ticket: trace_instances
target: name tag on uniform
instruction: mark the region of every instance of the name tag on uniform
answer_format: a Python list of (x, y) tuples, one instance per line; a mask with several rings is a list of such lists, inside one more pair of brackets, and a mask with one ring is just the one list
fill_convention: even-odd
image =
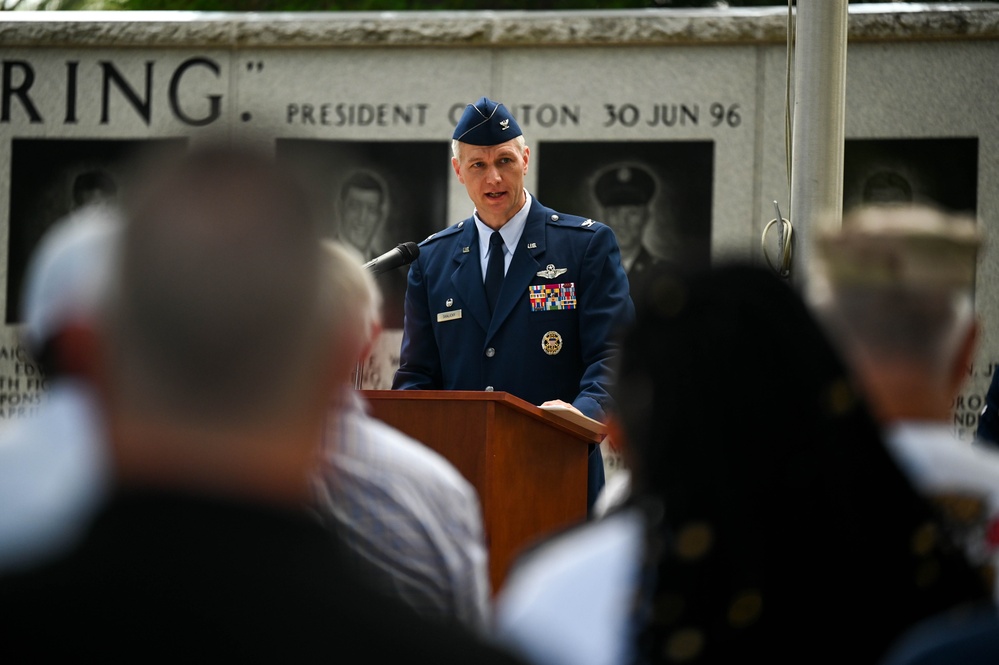
[(571, 283), (560, 283), (529, 286), (529, 295), (532, 312), (564, 310), (573, 310), (577, 307), (575, 284)]
[(452, 311), (437, 313), (437, 322), (443, 322), (452, 320), (456, 320), (462, 318), (462, 309)]

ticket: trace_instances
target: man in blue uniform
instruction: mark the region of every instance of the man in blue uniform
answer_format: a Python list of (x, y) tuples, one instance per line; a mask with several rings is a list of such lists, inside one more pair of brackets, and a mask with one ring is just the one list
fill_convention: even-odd
[[(635, 316), (618, 244), (610, 228), (590, 219), (559, 213), (542, 205), (523, 188), (531, 155), (517, 122), (503, 105), (484, 98), (467, 106), (452, 136), (452, 167), (475, 206), (473, 216), (427, 238), (409, 272), (400, 366), (394, 378), (393, 389), (506, 391), (534, 404), (562, 404), (599, 421), (609, 406), (608, 381), (616, 331)], [(591, 505), (605, 478), (599, 448), (594, 446), (589, 459), (588, 501)]]

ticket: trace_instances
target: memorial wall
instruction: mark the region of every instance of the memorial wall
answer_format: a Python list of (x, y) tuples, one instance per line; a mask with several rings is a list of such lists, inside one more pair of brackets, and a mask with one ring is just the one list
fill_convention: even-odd
[[(648, 10), (593, 12), (452, 12), (243, 15), (167, 13), (0, 13), (0, 296), (6, 324), (0, 330), (0, 419), (29, 415), (44, 400), (44, 379), (18, 342), (19, 298), (26, 259), (49, 224), (96, 197), (116, 198), (126, 189), (136, 160), (152, 151), (174, 151), (226, 133), (258, 143), (306, 177), (324, 217), (324, 234), (348, 241), (368, 259), (407, 241), (416, 241), (469, 215), (472, 206), (450, 167), (450, 133), (463, 107), (483, 95), (504, 103), (514, 112), (532, 149), (527, 188), (549, 207), (608, 222), (616, 229), (630, 270), (653, 258), (703, 265), (737, 255), (766, 263), (761, 237), (778, 201), (785, 216), (789, 213), (785, 145), (787, 7), (750, 10)], [(999, 353), (999, 238), (999, 80), (999, 4), (861, 5), (850, 8), (847, 76), (844, 205), (876, 197), (908, 197), (979, 215), (989, 240), (977, 274), (976, 306), (984, 324), (981, 344), (964, 393), (954, 407), (955, 428), (970, 437)], [(386, 297), (386, 331), (377, 357), (365, 370), (364, 387), (388, 387), (398, 358), (405, 271), (399, 270), (379, 277)], [(629, 215), (608, 192), (625, 181), (634, 185)], [(731, 377), (718, 377), (720, 393), (703, 399), (720, 401), (731, 394)], [(774, 360), (779, 361), (780, 340), (774, 340)]]

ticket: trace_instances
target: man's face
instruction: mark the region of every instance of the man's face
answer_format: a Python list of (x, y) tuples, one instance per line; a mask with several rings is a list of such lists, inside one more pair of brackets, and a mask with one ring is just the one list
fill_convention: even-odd
[(340, 232), (341, 238), (361, 251), (367, 250), (374, 235), (383, 220), (383, 207), (381, 193), (375, 190), (353, 187), (349, 187), (344, 196)]
[(622, 252), (637, 248), (640, 244), (644, 228), (649, 217), (646, 205), (617, 205), (605, 207), (602, 221), (613, 229)]
[(500, 229), (524, 205), (525, 199), (523, 184), (528, 168), (530, 150), (525, 146), (522, 153), (517, 141), (513, 140), (493, 146), (480, 146), (461, 144), (460, 158), (452, 158), (452, 164), (459, 181), (463, 184), (480, 217), (485, 224), (494, 229)]

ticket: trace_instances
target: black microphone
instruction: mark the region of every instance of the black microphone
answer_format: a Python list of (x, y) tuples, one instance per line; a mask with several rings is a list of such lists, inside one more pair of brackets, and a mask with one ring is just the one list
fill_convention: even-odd
[(407, 242), (398, 245), (393, 249), (364, 264), (363, 268), (369, 270), (372, 274), (377, 275), (413, 262), (419, 255), (420, 251), (418, 245), (413, 242)]

